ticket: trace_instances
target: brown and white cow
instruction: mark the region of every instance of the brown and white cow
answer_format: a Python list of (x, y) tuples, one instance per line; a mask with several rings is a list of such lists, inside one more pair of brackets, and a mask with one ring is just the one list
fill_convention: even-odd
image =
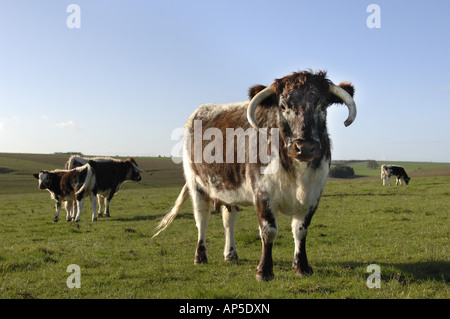
[(96, 193), (99, 206), (98, 209), (98, 215), (103, 216), (110, 217), (109, 206), (114, 194), (118, 192), (122, 183), (128, 180), (137, 181), (141, 180), (140, 172), (144, 172), (138, 166), (135, 160), (130, 157), (126, 160), (122, 160), (104, 157), (83, 158), (85, 157), (72, 156), (65, 165), (65, 168), (69, 169), (90, 163), (95, 172), (96, 178)]
[(95, 190), (96, 178), (92, 167), (88, 164), (85, 165), (77, 168), (66, 170), (55, 170), (51, 171), (43, 170), (38, 173), (33, 175), (39, 182), (39, 188), (48, 190), (51, 194), (52, 199), (55, 200), (56, 213), (54, 218), (54, 222), (59, 221), (59, 213), (62, 202), (76, 202), (73, 211), (66, 206), (67, 213), (66, 218), (67, 221), (74, 221), (79, 222), (84, 203), (84, 197), (90, 196), (93, 210), (92, 220), (95, 221), (97, 219), (96, 212)]
[[(350, 83), (333, 84), (326, 76), (325, 72), (313, 73), (305, 70), (279, 79), (268, 87), (258, 85), (249, 90), (251, 101), (224, 105), (208, 104), (200, 106), (186, 121), (184, 133), (183, 165), (186, 182), (171, 212), (166, 215), (158, 226), (156, 236), (172, 222), (190, 192), (192, 200), (195, 220), (198, 231), (198, 240), (194, 263), (207, 263), (206, 244), (206, 230), (210, 214), (210, 202), (221, 203), (226, 238), (224, 254), (225, 262), (237, 259), (234, 237), (234, 227), (237, 216), (236, 205), (254, 205), (258, 219), (262, 244), (262, 255), (257, 270), (257, 280), (273, 280), (272, 248), (278, 232), (276, 212), (291, 216), (295, 247), (293, 267), (298, 275), (313, 273), (308, 263), (305, 247), (307, 231), (317, 206), (328, 176), (331, 157), (330, 142), (326, 126), (327, 108), (334, 103), (345, 103), (350, 111), (345, 126), (351, 125), (356, 116), (356, 106), (353, 100), (354, 88)], [(271, 160), (266, 160), (269, 152)]]

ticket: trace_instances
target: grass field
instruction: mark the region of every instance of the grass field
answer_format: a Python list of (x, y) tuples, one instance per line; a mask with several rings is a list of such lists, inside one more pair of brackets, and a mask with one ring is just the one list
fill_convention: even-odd
[[(279, 232), (273, 251), (275, 280), (261, 283), (254, 280), (261, 250), (255, 213), (251, 207), (245, 207), (239, 214), (236, 230), (236, 240), (239, 262), (225, 265), (222, 255), (224, 242), (222, 222), (220, 214), (212, 213), (207, 235), (209, 265), (193, 265), (197, 234), (190, 202), (184, 205), (178, 217), (168, 229), (155, 239), (151, 239), (157, 223), (171, 208), (183, 184), (182, 168), (167, 158), (136, 158), (138, 165), (146, 171), (141, 182), (126, 182), (113, 200), (111, 206), (111, 218), (101, 218), (96, 222), (91, 222), (91, 212), (88, 198), (80, 223), (53, 222), (54, 204), (48, 192), (40, 190), (31, 174), (43, 169), (62, 168), (68, 155), (0, 154), (0, 298), (223, 298), (277, 299), (288, 298), (449, 298), (450, 260), (449, 256), (450, 164), (426, 163), (403, 163), (412, 179), (409, 186), (383, 187), (378, 170), (369, 170), (361, 163), (353, 163), (356, 175), (364, 177), (345, 180), (333, 179), (329, 180), (309, 230), (307, 248), (309, 261), (315, 272), (312, 276), (298, 278), (291, 268), (294, 248), (289, 218), (278, 214)], [(378, 264), (381, 272), (381, 288), (368, 289), (367, 284), (367, 267), (371, 264)], [(67, 267), (72, 264), (80, 265), (81, 288), (69, 289), (66, 282), (71, 273), (67, 272)]]

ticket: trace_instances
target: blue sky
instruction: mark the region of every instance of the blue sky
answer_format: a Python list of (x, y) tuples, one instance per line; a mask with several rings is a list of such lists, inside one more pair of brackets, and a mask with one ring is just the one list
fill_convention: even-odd
[[(343, 126), (347, 113), (346, 107), (331, 106), (327, 120), (335, 159), (363, 159), (450, 162), (450, 4), (449, 0), (419, 1), (379, 1), (375, 0), (313, 1), (250, 1), (126, 1), (0, 0), (0, 152), (46, 153), (74, 151), (95, 155), (167, 156), (179, 141), (171, 139), (172, 131), (183, 126), (188, 116), (200, 105), (206, 103), (227, 103), (247, 100), (247, 89), (256, 84), (270, 85), (275, 79), (299, 70), (328, 70), (328, 76), (333, 82), (350, 81), (354, 84), (358, 116), (349, 128)], [(68, 28), (66, 21), (71, 14), (65, 10), (72, 3), (80, 5), (80, 28)], [(368, 28), (366, 21), (371, 14), (366, 8), (373, 3), (380, 7), (380, 28)]]

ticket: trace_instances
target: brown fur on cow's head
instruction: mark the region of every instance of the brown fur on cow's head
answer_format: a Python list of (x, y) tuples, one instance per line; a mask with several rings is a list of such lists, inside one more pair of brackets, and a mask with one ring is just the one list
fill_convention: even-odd
[(128, 157), (128, 158), (126, 161), (127, 164), (128, 162), (130, 166), (130, 170), (131, 174), (130, 179), (134, 181), (139, 181), (141, 180), (141, 176), (140, 173), (144, 171), (143, 170), (139, 168), (137, 163), (136, 162), (132, 157)]
[[(326, 72), (321, 72), (314, 74), (309, 72), (293, 73), (293, 74), (280, 79), (276, 79), (273, 85), (275, 89), (276, 94), (273, 95), (261, 102), (260, 106), (272, 106), (278, 103), (280, 94), (289, 94), (289, 92), (297, 91), (297, 95), (301, 92), (300, 89), (307, 91), (309, 86), (310, 88), (313, 83), (319, 86), (325, 91), (329, 91), (329, 85), (330, 81), (326, 78)], [(338, 86), (347, 92), (352, 97), (354, 97), (355, 89), (351, 82), (341, 82)], [(344, 102), (342, 99), (328, 92), (326, 92), (328, 105), (335, 104), (343, 104)], [(250, 100), (257, 94), (267, 87), (263, 85), (255, 85), (249, 89), (248, 93)]]
[(268, 87), (261, 85), (254, 86), (249, 91), (251, 102), (248, 109), (248, 119), (251, 125), (258, 129), (259, 127), (254, 116), (256, 107), (270, 107), (279, 109), (279, 117), (282, 124), (281, 131), (281, 137), (288, 150), (286, 155), (303, 162), (308, 162), (316, 158), (320, 158), (329, 153), (329, 144), (326, 127), (326, 117), (327, 107), (334, 103), (345, 103), (349, 109), (349, 115), (345, 123), (346, 127), (352, 123), (356, 115), (356, 108), (353, 101), (354, 87), (350, 82), (344, 82), (336, 86), (326, 78), (326, 72), (315, 73), (308, 71), (304, 71), (292, 74), (274, 81), (272, 85)]

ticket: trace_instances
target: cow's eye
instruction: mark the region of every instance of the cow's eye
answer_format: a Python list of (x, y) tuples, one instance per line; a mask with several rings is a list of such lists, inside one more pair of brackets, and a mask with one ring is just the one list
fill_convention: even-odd
[(281, 110), (283, 111), (287, 111), (288, 109), (288, 107), (285, 101), (281, 100), (280, 105)]

